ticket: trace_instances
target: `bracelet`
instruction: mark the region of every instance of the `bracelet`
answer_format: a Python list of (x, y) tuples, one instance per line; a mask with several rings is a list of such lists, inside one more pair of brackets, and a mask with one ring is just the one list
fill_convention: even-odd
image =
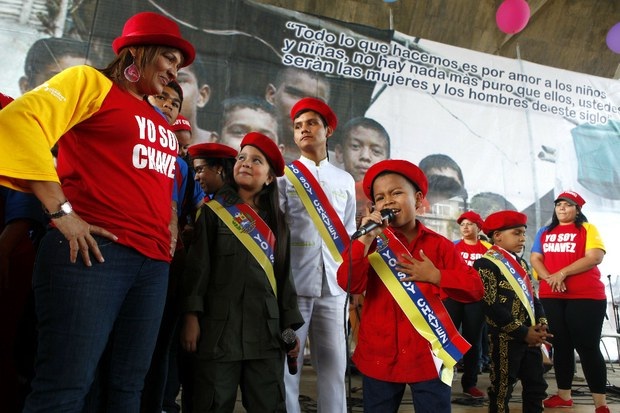
[(566, 275), (562, 272), (564, 271), (560, 271), (560, 274), (564, 280), (566, 277)]
[(176, 213), (177, 212), (177, 208), (175, 206), (171, 206), (171, 209)]

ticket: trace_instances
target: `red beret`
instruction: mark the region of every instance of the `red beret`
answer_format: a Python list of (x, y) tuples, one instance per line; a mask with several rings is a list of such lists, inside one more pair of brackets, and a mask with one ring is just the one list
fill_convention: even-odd
[(190, 146), (188, 149), (189, 154), (192, 159), (201, 158), (236, 158), (237, 154), (238, 154), (236, 150), (226, 145), (221, 144), (217, 143), (203, 143)]
[(483, 230), (486, 235), (491, 236), (493, 232), (524, 226), (526, 226), (527, 220), (527, 216), (524, 214), (517, 211), (509, 210), (503, 210), (490, 214), (484, 222)]
[(326, 122), (328, 126), (335, 130), (337, 125), (337, 118), (335, 114), (329, 106), (323, 101), (319, 99), (310, 97), (306, 97), (298, 101), (292, 108), (290, 114), (292, 121), (294, 122), (299, 112), (308, 110), (313, 111), (321, 115)]
[(479, 230), (483, 230), (482, 229), (484, 225), (484, 221), (479, 214), (475, 212), (470, 210), (461, 214), (457, 220), (457, 224), (459, 224), (464, 220), (466, 219), (474, 223), (478, 226)]
[(142, 12), (134, 15), (125, 22), (121, 36), (117, 37), (111, 45), (116, 55), (124, 48), (129, 46), (152, 45), (167, 46), (180, 50), (184, 57), (182, 66), (187, 66), (191, 64), (195, 57), (195, 50), (191, 43), (184, 39), (182, 37), (177, 23), (165, 16), (154, 12)]
[(555, 203), (559, 202), (557, 201), (563, 200), (568, 202), (572, 205), (580, 206), (579, 207), (579, 208), (583, 207), (583, 206), (586, 202), (579, 194), (573, 191), (565, 191), (560, 194), (554, 202)]
[(13, 101), (13, 98), (7, 95), (0, 93), (0, 108), (3, 108), (11, 102)]
[(275, 174), (279, 177), (284, 174), (285, 163), (281, 152), (274, 140), (258, 132), (251, 132), (246, 134), (241, 143), (241, 148), (247, 145), (253, 146), (260, 150), (267, 158), (274, 170)]
[(179, 114), (176, 119), (171, 128), (174, 132), (181, 131), (192, 131), (191, 125), (188, 119), (183, 116)]
[(363, 180), (363, 187), (365, 195), (373, 202), (373, 195), (372, 186), (375, 179), (378, 175), (384, 172), (391, 172), (402, 175), (414, 184), (422, 193), (425, 197), (428, 189), (428, 181), (423, 171), (417, 165), (405, 160), (397, 160), (392, 159), (381, 161), (371, 166), (367, 171)]

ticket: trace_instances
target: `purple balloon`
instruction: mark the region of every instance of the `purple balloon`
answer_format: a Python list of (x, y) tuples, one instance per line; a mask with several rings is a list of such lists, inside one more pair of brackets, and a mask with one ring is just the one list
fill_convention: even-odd
[(620, 53), (620, 22), (618, 22), (610, 29), (606, 37), (606, 42), (608, 47), (615, 53)]
[(505, 0), (499, 7), (496, 13), (496, 22), (499, 29), (506, 34), (514, 34), (519, 32), (524, 29), (528, 22), (530, 17), (530, 9), (528, 3), (524, 0)]

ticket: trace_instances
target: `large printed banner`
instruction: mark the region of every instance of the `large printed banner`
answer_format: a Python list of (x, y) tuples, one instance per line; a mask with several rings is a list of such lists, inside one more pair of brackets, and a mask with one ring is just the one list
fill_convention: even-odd
[[(141, 0), (125, 2), (86, 0), (75, 4), (65, 16), (54, 16), (42, 0), (25, 3), (33, 9), (16, 10), (8, 1), (0, 0), (0, 60), (3, 67), (0, 91), (16, 97), (66, 65), (86, 62), (101, 68), (112, 59), (111, 41), (120, 34), (125, 20), (137, 11), (156, 11), (174, 18), (198, 52), (198, 60), (178, 75), (186, 96), (182, 112), (193, 124), (195, 142), (217, 140), (234, 146), (248, 130), (259, 130), (277, 140), (288, 160), (296, 157), (288, 111), (296, 100), (309, 94), (327, 100), (339, 116), (339, 127), (329, 143), (330, 158), (360, 181), (369, 165), (386, 158), (404, 158), (419, 164), (429, 177), (430, 187), (427, 203), (420, 212), (426, 224), (451, 238), (459, 237), (455, 219), (465, 209), (475, 209), (484, 217), (495, 210), (508, 208), (527, 212), (529, 237), (552, 217), (554, 195), (566, 189), (576, 190), (586, 199), (585, 214), (601, 231), (608, 252), (600, 269), (616, 280), (619, 266), (617, 230), (620, 226), (620, 82), (534, 64), (527, 61), (527, 50), (518, 50), (522, 59), (508, 59), (386, 31), (335, 21), (243, 0)], [(49, 38), (55, 22), (66, 45), (58, 48)], [(367, 203), (360, 191), (358, 199), (361, 211)]]

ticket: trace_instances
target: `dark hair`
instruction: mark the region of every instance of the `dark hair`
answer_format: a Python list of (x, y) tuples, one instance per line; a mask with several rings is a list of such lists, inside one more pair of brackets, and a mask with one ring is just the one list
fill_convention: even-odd
[(274, 254), (274, 272), (277, 279), (282, 280), (289, 276), (288, 272), (290, 264), (289, 237), (289, 232), (284, 213), (280, 210), (278, 183), (273, 167), (270, 167), (270, 174), (273, 178), (271, 183), (263, 187), (255, 196), (255, 203), (260, 209), (266, 213), (266, 222), (275, 235), (276, 243)]
[[(576, 205), (575, 207), (577, 211), (576, 217), (574, 222), (577, 228), (581, 227), (584, 222), (588, 222), (587, 218), (582, 212), (580, 207)], [(550, 232), (556, 227), (560, 224), (560, 223), (554, 208), (553, 215), (552, 213), (551, 223), (547, 226), (547, 231)]]
[(89, 43), (69, 38), (58, 38), (52, 37), (39, 39), (32, 44), (26, 55), (24, 65), (24, 73), (26, 78), (30, 81), (47, 66), (57, 62), (60, 57), (71, 56), (86, 59), (89, 49)]
[(481, 217), (485, 218), (492, 213), (503, 210), (512, 210), (517, 211), (516, 207), (502, 195), (492, 192), (482, 192), (473, 196), (470, 201), (469, 206), (472, 210), (478, 211)]
[(166, 86), (172, 88), (178, 95), (181, 103), (179, 106), (179, 113), (181, 109), (184, 97), (183, 96), (183, 91), (181, 87), (177, 81), (174, 80), (169, 82)]
[(224, 100), (221, 105), (222, 109), (221, 111), (220, 126), (219, 130), (221, 131), (230, 112), (239, 109), (247, 108), (249, 109), (262, 111), (272, 116), (277, 122), (277, 116), (274, 105), (272, 105), (263, 98), (247, 95), (242, 95), (229, 98)]
[(343, 145), (348, 141), (350, 137), (349, 135), (351, 131), (357, 127), (360, 127), (376, 131), (385, 140), (387, 153), (387, 158), (390, 159), (391, 148), (391, 144), (389, 135), (385, 128), (381, 124), (375, 120), (371, 118), (363, 117), (355, 117), (357, 118), (350, 119), (344, 126), (341, 131), (341, 142)]
[[(467, 192), (464, 187), (464, 178), (460, 167), (452, 158), (444, 154), (433, 154), (427, 156), (420, 161), (419, 166), (428, 178), (428, 194), (435, 194), (449, 199), (459, 195), (465, 203), (468, 196)], [(445, 176), (439, 173), (430, 173), (434, 169), (438, 170), (447, 169), (455, 170), (459, 183), (454, 178)]]
[(435, 169), (443, 169), (447, 168), (455, 170), (460, 181), (460, 185), (464, 185), (464, 180), (460, 166), (450, 157), (444, 154), (431, 154), (422, 159), (419, 164), (420, 169), (428, 176), (430, 170)]
[(197, 54), (196, 55), (194, 61), (189, 65), (184, 68), (193, 73), (196, 78), (198, 86), (199, 87), (207, 83), (207, 70), (204, 63), (203, 59)]
[(233, 171), (234, 165), (236, 161), (234, 158), (215, 158), (197, 157), (192, 158), (195, 159), (204, 159), (208, 167), (222, 167), (222, 174), (221, 172), (223, 182), (236, 188), (236, 184), (234, 181)]
[(273, 83), (276, 88), (279, 88), (284, 82), (287, 77), (296, 73), (304, 74), (312, 79), (316, 80), (317, 84), (320, 82), (324, 82), (327, 86), (328, 91), (328, 95), (325, 99), (329, 98), (329, 94), (331, 90), (331, 86), (328, 78), (318, 72), (313, 71), (305, 69), (294, 67), (287, 66), (280, 69), (277, 73), (275, 79)]

